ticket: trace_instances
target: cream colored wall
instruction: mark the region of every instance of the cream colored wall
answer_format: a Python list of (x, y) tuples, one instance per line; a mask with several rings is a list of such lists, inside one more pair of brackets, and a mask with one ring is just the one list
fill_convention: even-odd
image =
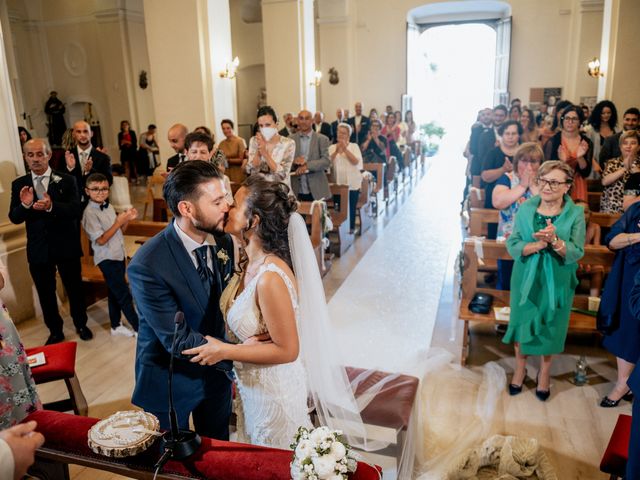
[(612, 58), (610, 58), (609, 67), (604, 70), (607, 93), (617, 106), (619, 113), (632, 106), (640, 107), (640, 91), (638, 87), (640, 83), (640, 65), (638, 61), (640, 41), (639, 21), (640, 17), (640, 3), (636, 0), (615, 0), (615, 7), (614, 11), (617, 15), (614, 21), (614, 28), (616, 32), (615, 41)]
[[(341, 83), (336, 88), (324, 82), (321, 88), (321, 108), (332, 116), (336, 108), (348, 106), (353, 110), (353, 102), (361, 100), (366, 109), (375, 106), (380, 108), (389, 103), (399, 108), (401, 97), (406, 88), (406, 16), (411, 9), (435, 1), (415, 0), (395, 0), (392, 6), (385, 0), (332, 0), (327, 8), (320, 4), (320, 64), (326, 80), (327, 70), (335, 65), (341, 74)], [(528, 101), (530, 88), (558, 86), (568, 90), (579, 100), (579, 96), (596, 95), (597, 85), (587, 77), (581, 64), (586, 56), (599, 54), (602, 12), (583, 13), (582, 4), (582, 0), (510, 0), (513, 22), (509, 88), (512, 96)], [(572, 36), (577, 34), (579, 47), (573, 58), (569, 58)], [(584, 16), (581, 29), (572, 28), (572, 21), (578, 16)]]

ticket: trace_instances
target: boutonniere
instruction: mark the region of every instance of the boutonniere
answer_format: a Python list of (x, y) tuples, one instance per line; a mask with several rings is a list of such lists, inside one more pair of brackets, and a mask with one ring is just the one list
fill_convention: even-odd
[(51, 180), (53, 183), (57, 183), (61, 181), (62, 179), (63, 178), (57, 175), (53, 174), (51, 178)]
[(225, 249), (221, 248), (217, 253), (217, 258), (222, 261), (222, 265), (226, 265), (229, 260), (229, 257)]

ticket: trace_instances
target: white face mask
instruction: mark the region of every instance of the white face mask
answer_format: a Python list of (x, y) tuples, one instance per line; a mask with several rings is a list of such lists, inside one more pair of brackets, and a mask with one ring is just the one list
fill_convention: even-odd
[(273, 127), (261, 127), (260, 130), (262, 135), (265, 139), (266, 141), (270, 141), (271, 138), (277, 133), (277, 129)]

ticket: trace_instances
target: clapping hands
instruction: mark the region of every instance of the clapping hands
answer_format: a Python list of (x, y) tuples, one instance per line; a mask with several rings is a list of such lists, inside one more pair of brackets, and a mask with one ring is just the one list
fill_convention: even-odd
[(547, 219), (547, 226), (539, 231), (534, 233), (533, 236), (536, 240), (544, 242), (547, 244), (551, 244), (556, 238), (556, 230), (554, 225), (552, 224), (550, 219)]

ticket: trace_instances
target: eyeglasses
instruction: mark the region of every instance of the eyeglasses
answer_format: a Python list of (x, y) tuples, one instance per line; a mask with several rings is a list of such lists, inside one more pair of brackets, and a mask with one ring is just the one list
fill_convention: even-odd
[(87, 189), (91, 192), (95, 192), (102, 193), (109, 192), (109, 188), (97, 188), (93, 187), (95, 188), (89, 188)]
[(561, 185), (569, 184), (571, 182), (561, 182), (554, 180), (549, 180), (542, 178), (538, 178), (537, 181), (538, 185), (543, 189), (546, 184), (552, 191), (556, 191), (559, 187)]
[(575, 123), (579, 122), (579, 117), (575, 116), (577, 117), (563, 117), (563, 120), (567, 122), (570, 122)]

